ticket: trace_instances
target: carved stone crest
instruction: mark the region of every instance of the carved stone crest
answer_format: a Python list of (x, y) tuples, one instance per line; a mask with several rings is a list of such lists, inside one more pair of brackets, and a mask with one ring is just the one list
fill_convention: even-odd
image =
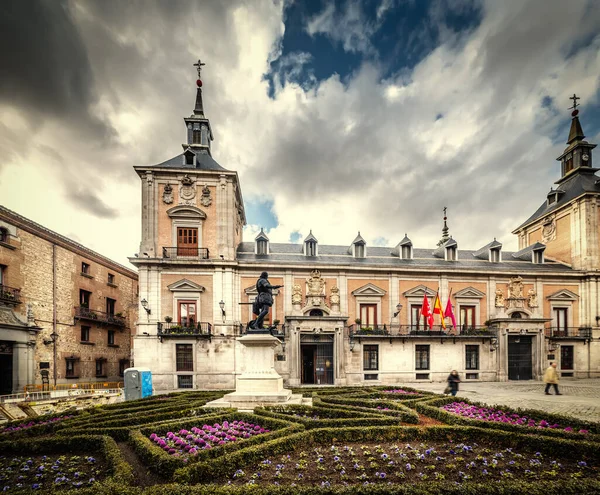
[(522, 277), (518, 276), (510, 279), (508, 290), (508, 298), (510, 299), (523, 298), (523, 286)]
[(501, 308), (500, 307), (505, 307), (504, 295), (502, 290), (498, 288), (496, 291), (495, 296), (495, 307)]
[(193, 178), (192, 180), (187, 173), (181, 181), (181, 184), (179, 188), (179, 194), (181, 199), (184, 204), (191, 204), (190, 202), (195, 198), (196, 194), (196, 189)]
[(546, 243), (555, 239), (556, 237), (556, 223), (554, 215), (550, 215), (544, 220), (542, 228), (542, 243)]
[(534, 308), (538, 307), (538, 304), (537, 295), (534, 289), (533, 288), (528, 290), (528, 305), (530, 308)]
[(302, 295), (301, 286), (297, 284), (294, 284), (292, 290), (292, 304), (295, 305), (301, 305), (302, 303)]
[(313, 270), (310, 277), (306, 279), (307, 298), (310, 298), (310, 304), (316, 306), (320, 306), (324, 302), (325, 294), (325, 281), (321, 278), (321, 274), (319, 270)]
[(202, 190), (201, 200), (200, 200), (202, 205), (206, 207), (210, 206), (212, 203), (211, 193), (209, 188), (208, 185), (205, 185)]
[(339, 289), (337, 286), (333, 286), (330, 291), (330, 298), (329, 298), (331, 306), (336, 306), (340, 304), (340, 300)]
[(163, 202), (166, 204), (172, 204), (174, 200), (173, 195), (173, 189), (171, 185), (170, 184), (166, 184), (164, 188), (163, 195)]

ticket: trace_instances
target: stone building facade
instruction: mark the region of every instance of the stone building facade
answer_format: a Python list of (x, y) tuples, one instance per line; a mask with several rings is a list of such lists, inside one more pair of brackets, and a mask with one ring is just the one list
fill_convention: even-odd
[(48, 388), (62, 384), (120, 381), (124, 370), (130, 364), (131, 344), (131, 329), (137, 320), (138, 292), (137, 273), (4, 207), (0, 207), (0, 395), (21, 392), (25, 385), (47, 383)]
[[(449, 234), (446, 218), (438, 246), (417, 249), (406, 235), (393, 247), (372, 247), (359, 235), (346, 245), (321, 245), (312, 231), (301, 244), (273, 244), (262, 230), (253, 242), (241, 242), (245, 216), (238, 174), (220, 166), (211, 155), (212, 128), (205, 114), (200, 80), (193, 114), (185, 120), (188, 135), (180, 155), (154, 166), (135, 166), (142, 186), (142, 238), (139, 256), (130, 260), (140, 271), (140, 296), (144, 301), (133, 344), (135, 364), (152, 368), (156, 389), (199, 388), (235, 388), (235, 378), (243, 371), (243, 348), (235, 342), (252, 316), (251, 303), (257, 295), (255, 283), (262, 271), (268, 271), (271, 284), (284, 286), (274, 291), (275, 302), (268, 317), (282, 343), (276, 353), (275, 367), (288, 386), (385, 384), (445, 380), (450, 370), (457, 369), (465, 380), (508, 380), (539, 379), (550, 361), (557, 361), (563, 377), (600, 377), (600, 362), (598, 282), (600, 263), (598, 256), (598, 178), (591, 166), (592, 145), (584, 141), (578, 118), (574, 114), (569, 146), (560, 159), (564, 169), (555, 198), (548, 198), (536, 214), (515, 231), (520, 241), (520, 251), (507, 253), (496, 239), (476, 250), (463, 250)], [(457, 320), (454, 328), (446, 317), (444, 329), (436, 314), (434, 328), (426, 328), (420, 312), (425, 296), (432, 307), (438, 293), (444, 308), (449, 298)], [(563, 162), (575, 156), (568, 168)]]

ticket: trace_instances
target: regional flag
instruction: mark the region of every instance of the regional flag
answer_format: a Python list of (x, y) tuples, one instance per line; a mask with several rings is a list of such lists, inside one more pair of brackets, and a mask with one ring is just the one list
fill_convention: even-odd
[(431, 329), (433, 325), (433, 316), (428, 300), (427, 295), (425, 292), (424, 297), (424, 298), (421, 309), (421, 314), (424, 316), (425, 320), (425, 327), (429, 326), (429, 329)]
[(444, 317), (447, 317), (451, 318), (452, 323), (453, 327), (456, 327), (456, 319), (453, 311), (453, 307), (451, 303), (451, 299), (449, 295), (446, 307), (444, 314)]
[(441, 324), (444, 330), (446, 327), (444, 319), (444, 312), (442, 308), (441, 301), (439, 297), (439, 293), (437, 294), (436, 295), (435, 301), (434, 303), (433, 314), (440, 314)]

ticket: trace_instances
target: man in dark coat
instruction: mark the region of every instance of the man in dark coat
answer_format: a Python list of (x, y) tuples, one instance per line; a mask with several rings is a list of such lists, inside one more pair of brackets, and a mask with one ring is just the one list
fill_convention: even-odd
[(256, 287), (258, 294), (253, 306), (253, 312), (257, 317), (249, 326), (250, 330), (260, 330), (264, 329), (263, 324), (264, 319), (273, 303), (272, 290), (283, 287), (283, 285), (271, 285), (268, 280), (268, 272), (262, 272), (259, 279), (257, 280)]
[(448, 383), (449, 392), (452, 396), (456, 396), (457, 393), (459, 388), (459, 384), (461, 381), (458, 372), (454, 369), (450, 374), (447, 379)]

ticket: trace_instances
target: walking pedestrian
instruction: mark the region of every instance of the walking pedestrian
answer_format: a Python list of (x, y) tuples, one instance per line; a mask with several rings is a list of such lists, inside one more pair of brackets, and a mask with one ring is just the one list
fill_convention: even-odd
[(555, 393), (557, 395), (563, 395), (559, 391), (558, 387), (559, 377), (558, 373), (556, 369), (556, 362), (552, 362), (545, 372), (543, 377), (545, 384), (546, 382), (545, 393), (547, 395), (551, 395), (549, 392), (551, 385), (554, 387)]
[(459, 383), (461, 382), (460, 377), (457, 371), (453, 369), (447, 379), (449, 392), (452, 396), (456, 396), (457, 393), (459, 389)]

